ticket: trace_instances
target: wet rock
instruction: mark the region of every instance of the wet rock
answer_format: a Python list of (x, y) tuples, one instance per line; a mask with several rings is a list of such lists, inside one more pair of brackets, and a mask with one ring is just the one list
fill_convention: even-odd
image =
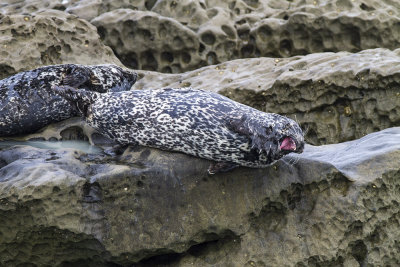
[(180, 87), (191, 86), (198, 89), (208, 90), (222, 94), (237, 101), (267, 112), (272, 112), (286, 115), (300, 122), (306, 133), (306, 141), (314, 145), (340, 142), (357, 139), (369, 133), (396, 126), (400, 124), (400, 94), (399, 86), (400, 80), (400, 69), (397, 63), (400, 59), (400, 50), (372, 49), (356, 53), (343, 52), (335, 53), (320, 53), (283, 59), (265, 58), (235, 60), (180, 74), (163, 74), (152, 72), (142, 72), (140, 80), (134, 85), (133, 89), (144, 89), (166, 87)]
[(29, 263), (39, 265), (98, 264), (95, 266), (106, 266), (110, 264), (146, 266), (159, 264), (173, 266), (256, 265), (298, 266), (358, 264), (394, 266), (400, 264), (397, 254), (398, 248), (400, 211), (398, 190), (400, 174), (398, 162), (400, 158), (400, 128), (391, 128), (351, 142), (317, 147), (307, 146), (303, 154), (286, 157), (270, 167), (263, 169), (240, 168), (230, 173), (212, 176), (206, 174), (208, 161), (181, 154), (140, 147), (129, 147), (122, 155), (113, 158), (100, 154), (87, 154), (74, 150), (42, 150), (21, 146), (0, 151), (0, 246), (0, 264), (8, 266)]
[(5, 141), (14, 140), (19, 142), (28, 141), (67, 141), (71, 140), (88, 141), (92, 145), (98, 145), (104, 147), (112, 147), (117, 145), (116, 142), (98, 133), (96, 130), (86, 123), (84, 119), (79, 117), (73, 117), (66, 120), (56, 123), (51, 124), (45, 127), (34, 133), (26, 135), (20, 136), (13, 136), (0, 138), (0, 141), (7, 140)]
[(120, 61), (115, 57), (111, 49), (102, 43), (95, 27), (86, 21), (64, 12), (56, 10), (48, 10), (36, 15), (4, 15), (0, 14), (0, 30), (2, 34), (0, 41), (0, 79), (10, 76), (20, 71), (32, 69), (45, 65), (49, 65), (65, 63), (90, 64), (102, 64), (109, 63), (121, 65)]

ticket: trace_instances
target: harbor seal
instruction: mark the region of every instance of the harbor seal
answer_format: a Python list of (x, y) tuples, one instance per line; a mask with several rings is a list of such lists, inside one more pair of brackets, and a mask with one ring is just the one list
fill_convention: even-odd
[(304, 139), (302, 130), (296, 122), (286, 117), (272, 113), (265, 113), (215, 93), (191, 88), (168, 88), (149, 90), (136, 90), (125, 92), (101, 94), (82, 90), (76, 90), (72, 87), (65, 86), (52, 88), (59, 94), (64, 97), (77, 107), (90, 125), (106, 136), (122, 144), (136, 144), (173, 151), (177, 151), (214, 161), (208, 170), (210, 174), (223, 171), (227, 171), (240, 165), (255, 168), (266, 167), (283, 156), (291, 152), (302, 153), (304, 146)]
[(28, 71), (18, 73), (10, 77), (0, 80), (0, 136), (7, 136), (25, 133), (31, 133), (51, 123), (63, 120), (76, 115), (75, 111), (67, 101), (55, 93), (50, 87), (57, 85), (65, 85), (72, 86), (79, 89), (83, 89), (103, 93), (113, 91), (120, 91), (129, 90), (136, 81), (137, 74), (114, 65), (95, 65), (91, 66), (72, 64), (47, 66)]

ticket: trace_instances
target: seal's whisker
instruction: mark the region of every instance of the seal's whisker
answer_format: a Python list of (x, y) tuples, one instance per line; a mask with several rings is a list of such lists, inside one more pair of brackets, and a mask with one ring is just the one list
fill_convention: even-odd
[(303, 131), (304, 136), (306, 136), (310, 128), (310, 125), (308, 124), (306, 124), (306, 127)]
[(296, 165), (300, 159), (300, 156), (298, 155), (292, 155), (292, 157), (289, 162), (289, 165), (292, 166)]

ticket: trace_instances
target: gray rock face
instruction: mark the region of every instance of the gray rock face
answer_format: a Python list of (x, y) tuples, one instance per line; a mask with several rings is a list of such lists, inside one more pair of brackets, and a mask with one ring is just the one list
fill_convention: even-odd
[(103, 44), (100, 40), (95, 27), (86, 21), (64, 12), (53, 10), (43, 12), (38, 15), (4, 15), (0, 14), (0, 30), (2, 34), (0, 41), (0, 79), (10, 76), (20, 71), (33, 69), (45, 65), (62, 64), (66, 63), (89, 64), (103, 64), (108, 63), (121, 65), (120, 61), (115, 57), (111, 49)]
[(22, 146), (0, 151), (0, 264), (7, 266), (26, 264), (60, 266), (79, 264), (87, 266), (108, 266), (112, 264), (142, 266), (162, 264), (169, 266), (227, 266), (285, 266), (388, 265), (395, 266), (400, 264), (397, 252), (400, 248), (396, 241), (400, 238), (399, 223), (400, 149), (400, 128), (391, 128), (351, 142), (317, 147), (307, 146), (304, 154), (286, 157), (267, 169), (241, 168), (231, 173), (213, 176), (206, 176), (207, 161), (180, 154), (139, 147), (131, 147), (118, 157), (112, 159), (104, 154), (87, 154), (73, 149), (45, 150)]
[(341, 142), (360, 138), (369, 133), (395, 126), (400, 125), (400, 87), (399, 49), (392, 51), (385, 49), (373, 49), (355, 53), (344, 52), (334, 53), (321, 53), (282, 59), (263, 58), (234, 60), (214, 66), (210, 66), (181, 74), (163, 74), (152, 72), (142, 72), (142, 78), (132, 88), (137, 89), (191, 86), (195, 88), (214, 91), (220, 93), (237, 101), (267, 112), (273, 112), (287, 115), (292, 118), (298, 120), (306, 132), (306, 141), (314, 145)]
[[(149, 9), (154, 12), (150, 14), (141, 7), (138, 11), (114, 9), (92, 20), (92, 22), (102, 33), (102, 40), (116, 52), (123, 63), (129, 67), (173, 73), (192, 70), (202, 66), (215, 64), (233, 59), (264, 56), (273, 57), (287, 57), (329, 51), (333, 52), (344, 51), (354, 52), (379, 47), (393, 49), (399, 47), (399, 19), (397, 15), (400, 5), (393, 2), (384, 4), (380, 1), (369, 1), (361, 3), (357, 1), (332, 1), (328, 3), (297, 1), (188, 1), (175, 1), (159, 0)], [(172, 44), (168, 37), (172, 38), (183, 35), (183, 43), (178, 46)], [(187, 39), (188, 31), (192, 37)], [(194, 48), (188, 50), (185, 45)], [(150, 60), (153, 64), (149, 65)]]
[[(95, 0), (53, 1), (25, 0), (19, 1), (5, 0), (0, 5), (0, 11), (4, 14), (39, 14), (44, 11), (59, 10), (74, 14), (96, 25), (99, 30), (106, 45), (110, 45), (127, 67), (176, 73), (239, 58), (266, 56), (271, 57), (287, 57), (329, 51), (333, 52), (344, 51), (354, 52), (378, 47), (394, 49), (400, 46), (399, 16), (400, 4), (395, 1), (385, 2), (374, 0), (361, 1), (337, 0), (327, 2), (294, 0), (290, 1), (264, 0), (211, 1), (197, 0), (185, 0), (181, 1), (159, 0), (141, 1), (133, 0), (101, 1)], [(173, 44), (169, 38), (182, 37)]]
[[(118, 9), (111, 13), (106, 13), (96, 18), (91, 21), (97, 28), (105, 43), (113, 48), (115, 52), (126, 66), (136, 69), (144, 69), (157, 71), (162, 70), (165, 72), (180, 72), (186, 69), (193, 69), (199, 66), (201, 59), (197, 54), (200, 44), (196, 34), (191, 30), (172, 19), (160, 16), (156, 13), (148, 11), (135, 11), (128, 9)], [(149, 42), (155, 45), (152, 47), (148, 46)]]

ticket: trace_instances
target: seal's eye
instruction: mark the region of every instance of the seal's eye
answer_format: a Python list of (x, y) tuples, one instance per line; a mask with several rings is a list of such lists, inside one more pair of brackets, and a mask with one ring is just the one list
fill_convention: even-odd
[(291, 125), (292, 124), (288, 123), (283, 127), (283, 131), (288, 131), (290, 129)]
[(272, 126), (268, 126), (266, 129), (266, 134), (268, 135), (272, 133), (273, 131), (273, 127)]

